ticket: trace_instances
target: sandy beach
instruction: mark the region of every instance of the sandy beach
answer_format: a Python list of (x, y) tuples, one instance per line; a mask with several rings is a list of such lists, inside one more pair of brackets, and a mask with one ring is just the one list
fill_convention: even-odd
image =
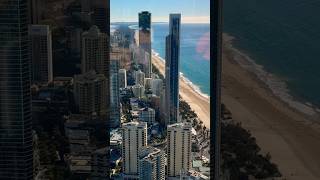
[[(320, 124), (314, 120), (318, 119), (311, 108), (296, 102), (286, 101), (291, 98), (283, 99), (279, 98), (274, 94), (283, 95), (276, 89), (271, 90), (269, 85), (266, 83), (267, 79), (263, 80), (256, 71), (251, 70), (256, 67), (250, 66), (246, 56), (242, 54), (231, 45), (232, 38), (225, 35), (223, 48), (222, 101), (232, 113), (233, 119), (241, 123), (244, 128), (250, 131), (255, 138), (263, 153), (270, 152), (273, 162), (277, 164), (284, 179), (293, 180), (317, 180), (320, 176)], [(196, 91), (181, 77), (180, 80), (180, 94), (190, 105), (207, 127), (210, 125), (210, 103), (209, 99), (202, 96)], [(164, 73), (164, 61), (157, 56), (153, 56), (153, 64), (159, 69), (161, 73)]]
[[(180, 81), (179, 92), (183, 100), (185, 100), (196, 113), (201, 120), (203, 121), (204, 125), (208, 128), (210, 128), (210, 102), (209, 98), (205, 97), (200, 94), (182, 77), (180, 77)], [(153, 55), (152, 58), (153, 64), (159, 69), (160, 73), (165, 74), (164, 72), (165, 68), (165, 63), (164, 61), (160, 59), (160, 57)]]
[(270, 152), (273, 162), (277, 164), (285, 179), (300, 180), (315, 180), (320, 178), (320, 128), (319, 124), (315, 122), (315, 114), (310, 112), (310, 108), (303, 105), (299, 108), (303, 113), (274, 95), (268, 86), (258, 78), (259, 75), (253, 73), (246, 68), (253, 68), (242, 64), (246, 62), (246, 57), (238, 51), (232, 47), (231, 38), (226, 35), (224, 39), (223, 60), (223, 65), (222, 100), (232, 113), (234, 120), (241, 122), (243, 127), (251, 132), (256, 139), (258, 144), (264, 153)]

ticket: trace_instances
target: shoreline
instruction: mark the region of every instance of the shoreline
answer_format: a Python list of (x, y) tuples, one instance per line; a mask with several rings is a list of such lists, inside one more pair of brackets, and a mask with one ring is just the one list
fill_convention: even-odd
[[(181, 74), (180, 73), (179, 82), (179, 93), (184, 101), (186, 101), (190, 106), (192, 110), (194, 110), (200, 120), (202, 121), (206, 128), (210, 129), (210, 98), (197, 90), (195, 85), (189, 80)], [(165, 62), (161, 57), (156, 54), (158, 53), (152, 53), (152, 62), (158, 69), (161, 74), (165, 76)]]
[[(205, 98), (210, 99), (210, 95), (207, 94), (201, 91), (200, 87), (192, 82), (192, 81), (185, 76), (184, 75), (181, 71), (179, 74), (181, 79), (182, 77), (183, 81), (185, 81), (189, 86), (190, 84), (190, 87), (200, 95), (204, 97)], [(152, 56), (154, 56), (158, 58), (165, 63), (165, 60), (158, 54), (160, 53), (158, 53), (152, 49)]]
[(309, 107), (305, 104), (297, 106), (295, 97), (288, 95), (289, 91), (286, 88), (283, 81), (279, 81), (275, 76), (263, 71), (263, 66), (258, 65), (248, 56), (233, 46), (232, 41), (233, 37), (224, 34), (223, 48), (222, 93), (222, 101), (231, 112), (234, 120), (241, 123), (244, 128), (250, 131), (255, 138), (263, 153), (270, 153), (272, 158), (271, 161), (278, 165), (280, 171), (285, 179), (289, 179), (298, 180), (302, 179), (315, 180), (320, 176), (320, 158), (318, 154), (320, 150), (320, 135), (320, 125), (314, 121), (318, 114), (315, 110)]
[(233, 45), (235, 38), (227, 33), (223, 33), (223, 46), (233, 51), (234, 55), (235, 56), (233, 60), (237, 62), (241, 67), (252, 73), (264, 84), (270, 89), (274, 95), (285, 103), (292, 108), (311, 117), (313, 119), (320, 119), (320, 107), (315, 106), (315, 105), (291, 94), (290, 90), (288, 89), (287, 84), (284, 80), (282, 80), (272, 73), (268, 72), (264, 69), (263, 65), (257, 64), (251, 57), (244, 53)]

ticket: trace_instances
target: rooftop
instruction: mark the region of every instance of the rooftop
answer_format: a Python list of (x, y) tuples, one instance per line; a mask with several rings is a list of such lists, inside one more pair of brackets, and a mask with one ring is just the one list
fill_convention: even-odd
[(189, 123), (182, 122), (184, 123), (179, 123), (171, 124), (166, 127), (169, 129), (178, 129), (191, 130), (192, 129), (192, 125)]
[(147, 128), (147, 123), (145, 122), (135, 121), (131, 121), (133, 122), (130, 122), (122, 124), (122, 128), (126, 128), (137, 127)]

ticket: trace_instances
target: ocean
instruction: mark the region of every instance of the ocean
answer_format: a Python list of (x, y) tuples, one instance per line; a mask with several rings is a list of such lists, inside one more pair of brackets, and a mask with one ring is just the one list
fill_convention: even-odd
[[(193, 87), (201, 93), (206, 96), (210, 96), (210, 34), (210, 24), (182, 24), (181, 27), (180, 62), (180, 71), (182, 74)], [(169, 28), (167, 23), (152, 23), (152, 49), (163, 59), (165, 59), (165, 38), (168, 34), (168, 30)]]
[[(180, 63), (180, 73), (191, 86), (197, 91), (201, 94), (206, 97), (210, 96), (210, 24), (182, 24), (181, 26)], [(165, 38), (168, 34), (169, 27), (168, 23), (152, 23), (152, 41), (152, 46), (153, 52), (165, 60)], [(136, 30), (137, 26), (137, 23), (121, 23), (122, 27), (125, 24)], [(111, 24), (111, 29), (117, 28), (116, 24)]]
[(224, 14), (224, 31), (235, 38), (233, 45), (243, 53), (247, 55), (257, 64), (262, 66), (264, 71), (271, 73), (279, 81), (285, 82), (285, 87), (281, 87), (284, 95), (287, 92), (292, 100), (297, 101), (316, 110), (320, 105), (320, 48), (319, 44), (320, 40), (320, 0), (270, 0), (266, 1), (246, 0), (225, 0), (223, 12)]

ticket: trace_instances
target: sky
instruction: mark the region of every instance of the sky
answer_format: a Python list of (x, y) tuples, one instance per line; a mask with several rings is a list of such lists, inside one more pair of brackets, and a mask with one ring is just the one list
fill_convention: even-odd
[(152, 22), (168, 22), (170, 13), (181, 13), (182, 19), (182, 23), (210, 23), (210, 0), (110, 0), (110, 6), (111, 4), (110, 10), (111, 22), (138, 22), (138, 13), (142, 11), (147, 11), (151, 12), (152, 16)]

